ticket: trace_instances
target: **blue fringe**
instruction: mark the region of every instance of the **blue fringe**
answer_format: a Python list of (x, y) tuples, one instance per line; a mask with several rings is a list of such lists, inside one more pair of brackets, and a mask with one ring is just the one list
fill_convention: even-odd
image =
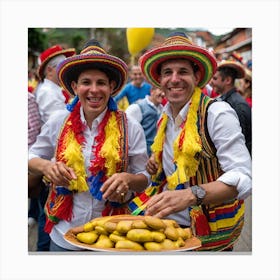
[(117, 108), (117, 104), (112, 97), (110, 97), (108, 103), (108, 109), (111, 111), (117, 111), (118, 107)]
[(66, 105), (66, 109), (70, 112), (72, 112), (75, 106), (78, 102), (79, 101), (79, 97), (76, 95), (71, 102), (72, 103), (70, 103)]
[(102, 191), (101, 193), (100, 189), (103, 184), (103, 182), (101, 180), (103, 176), (103, 172), (101, 171), (96, 175), (98, 176), (92, 176), (88, 178), (88, 182), (90, 187), (90, 192), (94, 198), (101, 201), (102, 199)]

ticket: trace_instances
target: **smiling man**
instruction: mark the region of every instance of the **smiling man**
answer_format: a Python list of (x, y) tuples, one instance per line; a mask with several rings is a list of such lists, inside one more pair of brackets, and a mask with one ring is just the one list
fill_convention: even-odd
[(213, 55), (204, 48), (194, 45), (184, 33), (172, 33), (162, 45), (146, 52), (139, 60), (142, 71), (149, 82), (155, 86), (161, 87), (165, 94), (168, 102), (158, 123), (158, 128), (152, 149), (153, 154), (147, 165), (147, 170), (152, 176), (152, 185), (145, 191), (145, 195), (141, 195), (130, 204), (131, 210), (142, 209), (138, 199), (147, 198), (142, 203), (146, 205), (145, 214), (165, 218), (175, 219), (182, 227), (192, 227), (202, 242), (202, 247), (198, 250), (213, 251), (230, 250), (240, 234), (244, 223), (244, 204), (243, 200), (251, 194), (251, 159), (244, 140), (236, 113), (226, 102), (216, 102), (208, 96), (203, 95), (201, 89), (209, 82), (216, 70), (217, 66), (216, 60)]

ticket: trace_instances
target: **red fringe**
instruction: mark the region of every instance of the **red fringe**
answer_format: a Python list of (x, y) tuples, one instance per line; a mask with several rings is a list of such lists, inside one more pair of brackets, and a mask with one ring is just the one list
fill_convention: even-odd
[(196, 207), (196, 208), (191, 209), (190, 213), (192, 220), (192, 228), (194, 229), (197, 236), (201, 236), (210, 235), (211, 231), (208, 221), (205, 215), (200, 207)]

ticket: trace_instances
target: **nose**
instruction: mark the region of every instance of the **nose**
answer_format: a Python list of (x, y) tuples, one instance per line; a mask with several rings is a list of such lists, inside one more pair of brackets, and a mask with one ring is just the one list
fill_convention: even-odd
[(97, 89), (97, 84), (94, 82), (92, 82), (90, 86), (90, 90), (91, 92), (95, 92)]
[(172, 83), (175, 83), (179, 81), (179, 79), (180, 81), (179, 76), (177, 72), (173, 72), (170, 79)]

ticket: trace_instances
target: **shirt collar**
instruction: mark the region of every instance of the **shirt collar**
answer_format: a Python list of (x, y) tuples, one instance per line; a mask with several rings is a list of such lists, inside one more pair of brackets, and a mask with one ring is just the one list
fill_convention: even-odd
[[(100, 124), (104, 117), (108, 109), (107, 106), (106, 108), (102, 113), (97, 116), (97, 118), (95, 118), (92, 124), (92, 128), (94, 126), (98, 126)], [(83, 124), (87, 125), (87, 124), (83, 110), (83, 109), (82, 105), (80, 108), (80, 112), (81, 120)]]
[[(175, 126), (181, 127), (184, 123), (186, 120), (187, 115), (189, 107), (190, 101), (185, 104), (185, 105), (180, 111), (178, 115), (176, 117), (174, 121), (174, 123), (177, 125)], [(164, 106), (164, 111), (167, 115), (169, 118), (169, 119), (173, 120), (170, 104), (171, 103), (167, 103), (165, 107)]]

